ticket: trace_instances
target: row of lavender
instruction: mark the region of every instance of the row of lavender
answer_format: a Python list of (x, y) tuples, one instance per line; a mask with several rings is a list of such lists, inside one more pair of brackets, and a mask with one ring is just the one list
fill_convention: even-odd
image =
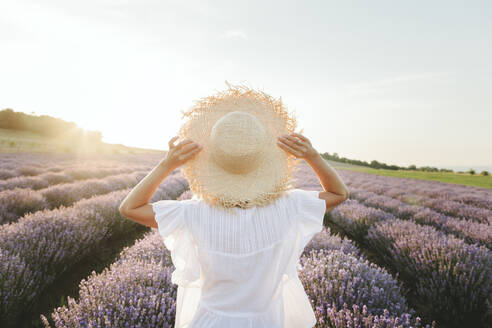
[[(91, 276), (81, 281), (78, 301), (69, 297), (67, 306), (55, 308), (51, 316), (51, 323), (46, 316), (40, 315), (46, 327), (137, 327), (174, 327), (177, 286), (171, 283), (171, 275), (174, 269), (169, 252), (165, 247), (157, 230), (148, 234), (133, 246), (124, 250), (121, 254), (120, 259), (100, 274), (93, 272)], [(331, 235), (329, 229), (325, 228), (306, 247), (300, 261), (301, 267), (299, 275), (315, 309), (319, 327), (421, 327), (422, 325), (414, 310), (408, 307), (397, 283), (388, 272), (367, 261), (350, 241)], [(189, 190), (178, 199), (185, 199), (191, 197)]]
[(79, 156), (81, 155), (61, 154), (29, 153), (0, 153), (0, 180), (10, 179), (11, 178), (25, 176), (34, 176), (46, 173), (54, 173), (70, 169), (78, 170), (82, 168), (95, 169), (110, 169), (127, 165), (121, 163), (133, 163), (137, 162), (144, 166), (153, 165), (158, 159), (162, 158), (164, 154), (153, 154), (137, 155), (121, 154), (115, 155), (103, 154)]
[(431, 181), (403, 178), (397, 178), (343, 170), (340, 174), (349, 188), (355, 188), (394, 198), (408, 204), (414, 204), (430, 208), (445, 215), (465, 219), (474, 222), (488, 224), (492, 224), (492, 191), (488, 189), (467, 186), (454, 184), (447, 184), (436, 181)]
[(397, 199), (352, 187), (350, 187), (350, 198), (358, 201), (367, 206), (384, 210), (402, 219), (411, 219), (420, 224), (432, 226), (441, 231), (452, 234), (471, 244), (477, 243), (492, 249), (492, 225), (480, 223), (474, 221), (445, 215), (427, 207), (418, 205), (409, 205)]
[[(14, 324), (22, 313), (29, 310), (43, 292), (43, 290), (79, 261), (95, 251), (111, 236), (121, 236), (138, 227), (136, 223), (121, 216), (118, 209), (121, 202), (132, 188), (128, 188), (103, 195), (81, 200), (70, 207), (62, 207), (52, 210), (47, 209), (26, 215), (14, 223), (0, 226), (0, 316), (3, 325)], [(175, 171), (158, 190), (152, 199), (164, 199), (177, 197), (182, 191), (188, 187), (186, 179)]]
[(99, 167), (109, 166), (115, 162), (111, 160), (98, 159), (97, 161), (87, 159), (68, 157), (62, 157), (51, 154), (17, 153), (0, 153), (0, 177), (5, 179), (13, 177), (26, 175), (30, 176), (50, 172), (56, 172), (60, 170), (85, 166), (93, 166), (96, 162)]
[(70, 183), (85, 179), (96, 178), (103, 178), (110, 175), (120, 174), (140, 170), (148, 169), (149, 165), (127, 165), (123, 164), (118, 166), (114, 165), (110, 168), (100, 167), (70, 167), (54, 172), (47, 172), (34, 176), (24, 175), (11, 178), (0, 181), (0, 191), (11, 190), (17, 188), (29, 188), (33, 190), (37, 190), (61, 183)]
[(339, 227), (352, 239), (378, 256), (385, 266), (398, 273), (400, 280), (404, 283), (405, 289), (411, 299), (419, 301), (413, 305), (422, 313), (449, 327), (460, 327), (473, 324), (477, 327), (484, 326), (492, 314), (492, 252), (484, 246), (470, 245), (460, 239), (437, 230), (430, 226), (422, 226), (410, 220), (403, 220), (383, 210), (366, 206), (353, 199), (349, 199), (331, 211), (331, 221)]
[(17, 188), (0, 192), (0, 224), (17, 221), (23, 215), (45, 209), (53, 209), (62, 206), (69, 206), (78, 200), (102, 194), (136, 185), (148, 172), (148, 170), (135, 171), (136, 172), (114, 175), (101, 179), (95, 178), (69, 183), (55, 185), (39, 190), (34, 190), (26, 188)]
[(121, 163), (107, 162), (102, 161), (89, 164), (83, 162), (79, 162), (63, 164), (59, 164), (55, 166), (49, 167), (40, 164), (34, 165), (24, 165), (18, 162), (18, 166), (12, 169), (6, 169), (0, 170), (0, 179), (10, 181), (6, 188), (4, 184), (1, 185), (1, 189), (11, 189), (12, 181), (20, 181), (21, 185), (24, 182), (18, 178), (31, 178), (47, 176), (50, 174), (65, 173), (68, 179), (72, 177), (72, 181), (81, 177), (97, 177), (89, 174), (93, 172), (99, 175), (99, 171), (119, 169), (124, 169), (135, 165), (130, 165)]
[(134, 153), (108, 154), (101, 153), (81, 154), (59, 153), (51, 153), (47, 152), (43, 153), (1, 153), (0, 162), (0, 168), (11, 168), (16, 167), (16, 164), (21, 163), (24, 165), (31, 165), (35, 166), (40, 164), (44, 165), (53, 166), (60, 164), (68, 164), (80, 162), (90, 163), (97, 162), (120, 162), (145, 161), (155, 162), (156, 158), (161, 158), (167, 152), (163, 151), (162, 152), (144, 153), (138, 154)]

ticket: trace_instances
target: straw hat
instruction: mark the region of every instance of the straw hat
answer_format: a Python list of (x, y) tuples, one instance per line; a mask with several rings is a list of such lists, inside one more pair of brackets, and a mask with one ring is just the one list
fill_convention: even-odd
[(302, 161), (289, 154), (277, 145), (277, 137), (294, 132), (296, 128), (296, 118), (290, 115), (282, 103), (281, 98), (277, 100), (261, 91), (256, 91), (244, 86), (233, 86), (226, 82), (229, 89), (199, 100), (186, 112), (182, 111), (183, 117), (189, 119), (181, 126), (178, 136), (183, 139), (190, 139), (202, 145), (203, 149), (183, 165), (184, 173), (196, 198), (201, 197), (208, 203), (216, 207), (229, 209), (234, 207), (247, 208), (266, 205), (278, 198), (286, 191), (293, 188), (291, 179), (296, 165)]

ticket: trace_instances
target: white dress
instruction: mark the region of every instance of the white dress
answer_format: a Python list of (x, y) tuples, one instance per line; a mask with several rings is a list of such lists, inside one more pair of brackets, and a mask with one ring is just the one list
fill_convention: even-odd
[(312, 328), (316, 323), (314, 312), (297, 273), (300, 257), (305, 247), (315, 234), (322, 230), (326, 205), (324, 200), (319, 198), (319, 191), (291, 189), (280, 198), (266, 206), (247, 209), (233, 208), (236, 214), (228, 213), (222, 209), (213, 207), (200, 198), (181, 200), (162, 200), (152, 203), (159, 232), (171, 256), (175, 269), (172, 274), (172, 282), (178, 285), (176, 305), (175, 328)]

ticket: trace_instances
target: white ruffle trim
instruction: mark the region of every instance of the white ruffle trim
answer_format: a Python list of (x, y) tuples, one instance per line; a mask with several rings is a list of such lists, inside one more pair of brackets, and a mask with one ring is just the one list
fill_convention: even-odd
[(171, 258), (175, 269), (172, 274), (172, 282), (180, 286), (187, 287), (200, 287), (202, 283), (200, 272), (200, 267), (194, 241), (193, 243), (189, 231), (186, 229), (183, 214), (183, 201), (169, 200), (162, 200), (152, 204), (153, 210), (155, 214), (155, 219), (158, 224), (158, 230), (166, 247), (170, 252)]

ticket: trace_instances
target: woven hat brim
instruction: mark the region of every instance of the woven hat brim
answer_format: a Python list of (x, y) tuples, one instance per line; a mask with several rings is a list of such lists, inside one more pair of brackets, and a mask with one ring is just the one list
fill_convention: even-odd
[[(234, 207), (246, 208), (265, 205), (280, 197), (286, 191), (293, 188), (292, 179), (294, 169), (302, 159), (295, 159), (293, 155), (288, 154), (277, 145), (277, 136), (294, 132), (297, 124), (295, 117), (289, 114), (280, 100), (276, 100), (261, 91), (256, 91), (243, 86), (231, 86), (228, 83), (229, 89), (214, 96), (201, 99), (194, 107), (182, 116), (190, 118), (181, 128), (179, 134), (181, 138), (196, 141), (204, 147), (194, 158), (184, 164), (184, 173), (190, 184), (190, 189), (209, 203), (217, 206), (229, 208)], [(264, 126), (268, 136), (267, 147), (260, 163), (256, 169), (246, 174), (233, 174), (223, 169), (212, 160), (209, 151), (210, 133), (215, 122), (223, 116), (232, 111), (242, 111), (254, 115)]]

